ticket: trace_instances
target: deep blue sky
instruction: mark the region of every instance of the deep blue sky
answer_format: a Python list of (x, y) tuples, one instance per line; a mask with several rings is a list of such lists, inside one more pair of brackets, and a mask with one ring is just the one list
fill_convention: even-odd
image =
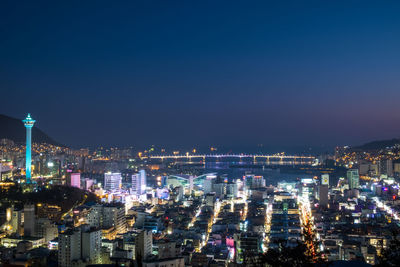
[(0, 84), (1, 96), (0, 113), (20, 118), (30, 111), (39, 127), (60, 142), (74, 146), (97, 145), (126, 145), (143, 146), (151, 144), (192, 147), (205, 145), (252, 146), (261, 143), (268, 146), (359, 144), (370, 140), (400, 136), (400, 1), (138, 1), (11, 1), (0, 1)]

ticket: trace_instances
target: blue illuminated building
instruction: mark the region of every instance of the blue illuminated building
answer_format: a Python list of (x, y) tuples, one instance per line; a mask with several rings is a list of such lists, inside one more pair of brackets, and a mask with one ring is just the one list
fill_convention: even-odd
[(31, 130), (35, 122), (36, 121), (32, 119), (29, 113), (28, 113), (27, 117), (23, 120), (24, 125), (26, 128), (26, 183), (30, 184), (31, 182)]

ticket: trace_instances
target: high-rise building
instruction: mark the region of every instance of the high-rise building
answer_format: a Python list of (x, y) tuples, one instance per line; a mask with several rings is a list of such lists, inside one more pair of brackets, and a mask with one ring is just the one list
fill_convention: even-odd
[(83, 188), (86, 190), (90, 190), (94, 183), (94, 180), (93, 179), (85, 178), (83, 182)]
[(216, 200), (216, 196), (215, 192), (210, 192), (212, 193), (208, 193), (205, 197), (206, 206), (214, 207)]
[(189, 195), (191, 195), (194, 187), (194, 182), (195, 176), (190, 175), (189, 178)]
[(357, 189), (359, 186), (359, 174), (358, 169), (351, 169), (347, 171), (347, 180), (349, 187), (349, 189)]
[(23, 210), (16, 210), (14, 207), (12, 211), (12, 216), (11, 221), (10, 223), (12, 228), (12, 232), (15, 233), (22, 234), (23, 230), (22, 226), (23, 218)]
[(148, 257), (152, 255), (152, 248), (153, 242), (152, 235), (152, 231), (144, 230), (137, 236), (135, 245), (136, 253), (136, 259), (139, 260), (144, 260), (148, 258)]
[(326, 207), (328, 205), (329, 197), (329, 188), (327, 184), (322, 184), (318, 186), (318, 194), (319, 202), (320, 206)]
[(114, 227), (117, 233), (126, 233), (126, 226), (125, 209), (123, 205), (115, 205), (109, 204), (111, 205), (96, 205), (92, 206), (91, 210), (87, 216), (86, 221), (91, 227), (102, 228), (100, 229)]
[(92, 227), (102, 228), (102, 220), (103, 206), (99, 204), (92, 206), (86, 218), (86, 223)]
[(184, 187), (182, 186), (178, 186), (180, 187), (176, 187), (175, 190), (177, 190), (177, 194), (176, 199), (177, 202), (183, 201), (184, 195)]
[(70, 173), (66, 176), (68, 177), (67, 180), (67, 184), (72, 187), (80, 188), (81, 185), (80, 180), (81, 176), (80, 173)]
[(117, 233), (125, 233), (126, 231), (126, 226), (125, 209), (123, 206), (111, 205), (106, 205), (108, 206), (103, 206), (102, 221), (102, 227), (104, 228), (115, 227)]
[(305, 198), (308, 199), (315, 197), (316, 189), (316, 185), (314, 179), (310, 178), (302, 178), (301, 181), (300, 185), (299, 190), (300, 195)]
[(31, 157), (31, 131), (33, 126), (36, 121), (32, 119), (29, 113), (28, 113), (27, 117), (23, 120), (24, 125), (26, 128), (26, 183), (29, 184), (31, 183), (31, 166), (32, 162)]
[[(262, 176), (249, 176), (251, 182), (249, 183), (251, 183), (250, 188), (253, 189), (265, 187), (266, 183), (264, 177)], [(248, 179), (248, 177), (245, 178)]]
[(58, 229), (57, 225), (53, 223), (47, 218), (39, 218), (35, 220), (35, 236), (38, 237), (42, 237), (44, 238), (46, 242), (48, 242), (52, 240), (58, 236)]
[[(62, 267), (79, 266), (84, 266), (87, 264), (100, 264), (101, 248), (101, 230), (94, 228), (92, 228), (87, 225), (82, 225), (81, 227), (73, 229), (69, 229), (61, 233), (58, 238), (59, 239), (58, 254), (58, 266)], [(82, 264), (83, 261), (86, 264)]]
[(122, 180), (121, 173), (112, 173), (108, 172), (110, 173), (105, 173), (104, 184), (104, 189), (107, 190), (111, 191), (113, 190), (117, 190), (121, 188), (121, 184)]
[(32, 204), (25, 204), (24, 207), (24, 236), (32, 237), (35, 236), (35, 206)]
[(393, 165), (393, 161), (389, 159), (385, 160), (382, 160), (378, 161), (378, 167), (379, 173), (380, 175), (385, 174), (390, 177), (393, 177), (394, 172)]
[(82, 233), (81, 243), (82, 253), (82, 259), (87, 259), (92, 263), (100, 263), (101, 250), (101, 246), (102, 234), (101, 230), (94, 228), (89, 228), (86, 226), (82, 226), (84, 227)]
[(238, 185), (235, 183), (231, 183), (233, 182), (226, 184), (226, 191), (227, 195), (232, 196), (230, 197), (236, 198), (238, 194)]
[(59, 234), (58, 239), (59, 244), (58, 245), (58, 267), (69, 267), (73, 266), (74, 261), (77, 261), (81, 259), (81, 232), (79, 228), (73, 230), (69, 229)]
[(146, 191), (146, 174), (145, 170), (140, 170), (139, 173), (132, 175), (132, 189), (133, 193), (139, 196), (145, 193)]
[(214, 182), (213, 188), (213, 192), (215, 192), (216, 196), (217, 197), (221, 199), (226, 195), (226, 186), (227, 184), (223, 181), (219, 181), (215, 183)]
[(213, 192), (213, 185), (217, 177), (217, 176), (213, 174), (211, 175), (207, 175), (203, 182), (203, 188), (204, 194), (207, 194)]

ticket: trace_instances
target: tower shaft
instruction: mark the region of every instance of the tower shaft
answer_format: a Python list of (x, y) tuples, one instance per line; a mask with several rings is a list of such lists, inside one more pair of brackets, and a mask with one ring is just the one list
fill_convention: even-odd
[(26, 127), (26, 183), (31, 183), (31, 145), (31, 127)]
[(32, 128), (35, 122), (31, 117), (29, 113), (26, 118), (23, 121), (24, 125), (26, 128), (26, 183), (30, 184), (31, 182), (31, 166), (32, 162), (31, 155), (31, 136)]

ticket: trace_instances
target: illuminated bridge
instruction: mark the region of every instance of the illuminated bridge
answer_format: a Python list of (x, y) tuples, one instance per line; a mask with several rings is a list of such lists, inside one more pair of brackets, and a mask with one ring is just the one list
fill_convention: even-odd
[(187, 154), (183, 155), (157, 155), (149, 156), (150, 159), (157, 159), (164, 160), (173, 159), (171, 160), (185, 159), (190, 160), (198, 158), (202, 159), (204, 161), (207, 159), (230, 159), (235, 158), (240, 159), (253, 159), (254, 162), (259, 161), (263, 161), (269, 164), (313, 164), (315, 161), (315, 157), (311, 156), (301, 156), (295, 155), (295, 156), (275, 154), (274, 155), (252, 154)]

